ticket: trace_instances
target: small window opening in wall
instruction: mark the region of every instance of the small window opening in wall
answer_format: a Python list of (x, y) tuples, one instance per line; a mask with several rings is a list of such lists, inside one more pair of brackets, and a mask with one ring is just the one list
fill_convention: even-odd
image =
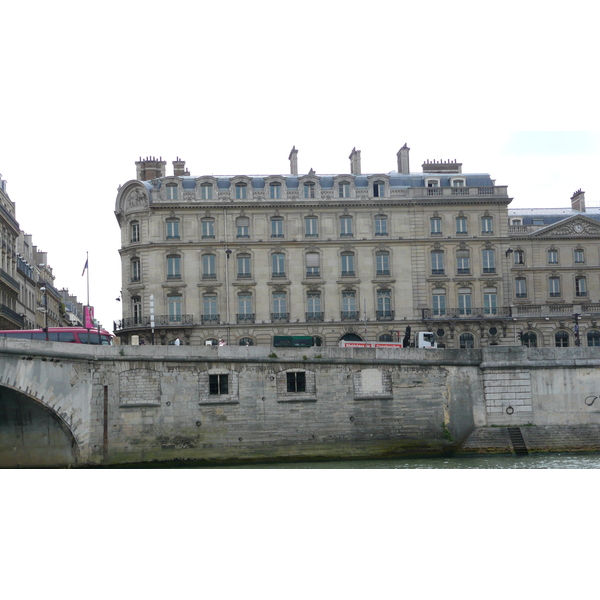
[(287, 373), (287, 391), (292, 393), (297, 392), (306, 392), (306, 376), (305, 372), (295, 372), (293, 373)]
[(209, 391), (210, 395), (228, 395), (228, 374), (215, 374), (213, 375), (209, 375)]

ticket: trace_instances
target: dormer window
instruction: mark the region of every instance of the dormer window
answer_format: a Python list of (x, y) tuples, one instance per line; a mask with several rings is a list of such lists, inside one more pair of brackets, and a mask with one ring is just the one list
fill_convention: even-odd
[(178, 198), (178, 188), (177, 184), (167, 184), (166, 187), (166, 199), (169, 200), (177, 200)]
[(316, 197), (315, 194), (315, 187), (316, 187), (314, 182), (306, 182), (303, 187), (304, 189), (304, 198), (309, 199), (313, 199)]
[(350, 196), (350, 183), (345, 181), (344, 182), (340, 182), (338, 185), (339, 197), (342, 198), (349, 198)]
[(247, 198), (247, 184), (245, 183), (237, 183), (235, 186), (235, 198), (239, 200), (242, 200)]
[(270, 184), (270, 198), (273, 199), (280, 199), (282, 196), (282, 188), (281, 183), (277, 182), (275, 182)]
[(204, 200), (212, 200), (213, 198), (213, 185), (210, 183), (203, 183), (200, 187), (201, 195), (201, 199)]
[(375, 181), (373, 184), (373, 197), (384, 197), (385, 195), (385, 182), (383, 181)]
[(466, 182), (465, 181), (464, 179), (452, 179), (452, 187), (456, 188), (460, 188), (465, 187)]

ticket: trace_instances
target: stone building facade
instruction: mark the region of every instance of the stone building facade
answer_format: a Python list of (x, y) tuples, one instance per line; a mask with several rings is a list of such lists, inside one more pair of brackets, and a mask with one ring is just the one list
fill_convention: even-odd
[[(297, 149), (290, 151), (290, 174), (262, 176), (190, 176), (182, 160), (173, 161), (173, 175), (166, 176), (166, 161), (152, 157), (136, 162), (137, 178), (120, 186), (116, 201), (116, 214), (121, 231), (123, 318), (114, 328), (125, 344), (137, 337), (148, 343), (166, 344), (178, 338), (190, 345), (210, 344), (222, 339), (233, 345), (272, 344), (274, 335), (312, 336), (316, 345), (337, 345), (340, 340), (395, 341), (402, 338), (410, 325), (412, 340), (418, 331), (432, 331), (447, 349), (516, 344), (521, 337), (530, 345), (552, 346), (567, 333), (569, 345), (576, 343), (572, 314), (582, 314), (579, 327), (587, 332), (596, 331), (596, 310), (600, 318), (599, 265), (600, 214), (585, 213), (583, 194), (575, 194), (572, 207), (558, 220), (546, 215), (544, 225), (535, 225), (527, 211), (511, 211), (507, 186), (498, 186), (488, 173), (465, 173), (457, 161), (426, 161), (420, 174), (410, 172), (410, 150), (406, 144), (397, 154), (397, 171), (362, 174), (360, 150), (352, 149), (348, 174), (299, 174)], [(551, 247), (556, 247), (562, 262), (556, 265), (541, 264)], [(561, 258), (584, 250), (585, 264)], [(560, 296), (555, 287), (554, 273), (559, 273)]]

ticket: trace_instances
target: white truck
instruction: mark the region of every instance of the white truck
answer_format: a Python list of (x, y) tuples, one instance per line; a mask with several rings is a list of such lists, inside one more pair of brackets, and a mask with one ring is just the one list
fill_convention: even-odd
[[(345, 341), (343, 340), (338, 344), (342, 347), (374, 348), (403, 348), (404, 346), (403, 341), (395, 342), (376, 342), (354, 341)], [(416, 340), (416, 348), (437, 348), (437, 343), (435, 340), (435, 334), (431, 332), (418, 332)]]

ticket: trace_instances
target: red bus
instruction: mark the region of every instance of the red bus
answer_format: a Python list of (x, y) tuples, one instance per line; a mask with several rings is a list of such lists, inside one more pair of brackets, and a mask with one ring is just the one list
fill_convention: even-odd
[(75, 343), (99, 345), (111, 345), (113, 336), (106, 330), (91, 329), (89, 330), (82, 327), (49, 327), (47, 332), (42, 329), (24, 330), (4, 330), (0, 331), (0, 338), (23, 339), (45, 341)]

